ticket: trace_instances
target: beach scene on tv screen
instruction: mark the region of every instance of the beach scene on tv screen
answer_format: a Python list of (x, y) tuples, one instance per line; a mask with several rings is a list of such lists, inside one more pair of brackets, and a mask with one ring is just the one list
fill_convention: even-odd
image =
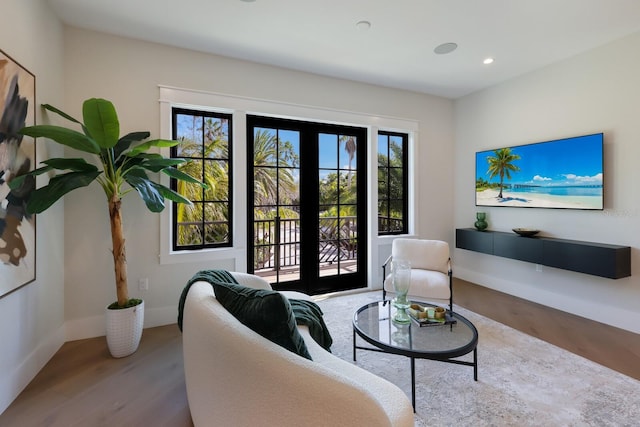
[(539, 143), (489, 150), (476, 153), (476, 206), (502, 206), (581, 209), (603, 210), (603, 134), (595, 134)]

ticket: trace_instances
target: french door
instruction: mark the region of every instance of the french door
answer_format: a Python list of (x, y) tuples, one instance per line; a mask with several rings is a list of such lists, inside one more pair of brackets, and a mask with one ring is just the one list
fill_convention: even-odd
[(366, 287), (367, 220), (366, 203), (366, 129), (255, 116), (247, 116), (248, 187), (248, 271), (266, 278), (277, 290), (297, 290), (311, 294)]

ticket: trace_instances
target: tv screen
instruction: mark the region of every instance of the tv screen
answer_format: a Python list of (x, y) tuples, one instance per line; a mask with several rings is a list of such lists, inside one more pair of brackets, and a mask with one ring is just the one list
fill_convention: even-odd
[(588, 135), (518, 146), (508, 147), (476, 153), (476, 206), (525, 207), (603, 210), (603, 133)]

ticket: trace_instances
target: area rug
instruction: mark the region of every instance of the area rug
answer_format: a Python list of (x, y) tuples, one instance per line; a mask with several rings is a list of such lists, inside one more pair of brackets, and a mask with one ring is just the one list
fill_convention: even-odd
[[(416, 426), (636, 426), (640, 425), (640, 382), (569, 352), (455, 305), (454, 309), (471, 321), (479, 331), (478, 358), (478, 382), (474, 381), (472, 367), (427, 360), (416, 360)], [(400, 387), (411, 398), (410, 360), (402, 356), (358, 350), (356, 363), (352, 361), (353, 338), (352, 320), (355, 310), (362, 305), (380, 299), (381, 292), (368, 292), (350, 295), (319, 298), (317, 302), (325, 313), (325, 320), (334, 340), (332, 351), (335, 355), (386, 379)], [(471, 361), (471, 354), (459, 359)]]

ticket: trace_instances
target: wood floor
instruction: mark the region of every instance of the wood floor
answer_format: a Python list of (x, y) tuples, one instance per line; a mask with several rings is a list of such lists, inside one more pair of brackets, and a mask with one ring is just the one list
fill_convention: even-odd
[(101, 337), (65, 343), (45, 367), (0, 417), (0, 427), (31, 427), (58, 426), (70, 427), (129, 426), (133, 427), (160, 426), (173, 427), (192, 426), (186, 395), (182, 361), (181, 336), (176, 325), (145, 329), (139, 350), (127, 358), (113, 359), (108, 352), (105, 338)]
[[(104, 337), (66, 343), (30, 384), (0, 417), (0, 427), (84, 426), (154, 426), (183, 427), (192, 426), (187, 402), (182, 363), (181, 336), (176, 325), (145, 329), (140, 347), (136, 353), (123, 359), (114, 359), (109, 355)], [(454, 286), (456, 304), (539, 338), (640, 380), (640, 335), (635, 334), (535, 304), (456, 279)]]
[(461, 280), (455, 278), (454, 287), (454, 299), (455, 303), (472, 311), (555, 345), (636, 379), (640, 381), (640, 335), (591, 320), (556, 310)]

